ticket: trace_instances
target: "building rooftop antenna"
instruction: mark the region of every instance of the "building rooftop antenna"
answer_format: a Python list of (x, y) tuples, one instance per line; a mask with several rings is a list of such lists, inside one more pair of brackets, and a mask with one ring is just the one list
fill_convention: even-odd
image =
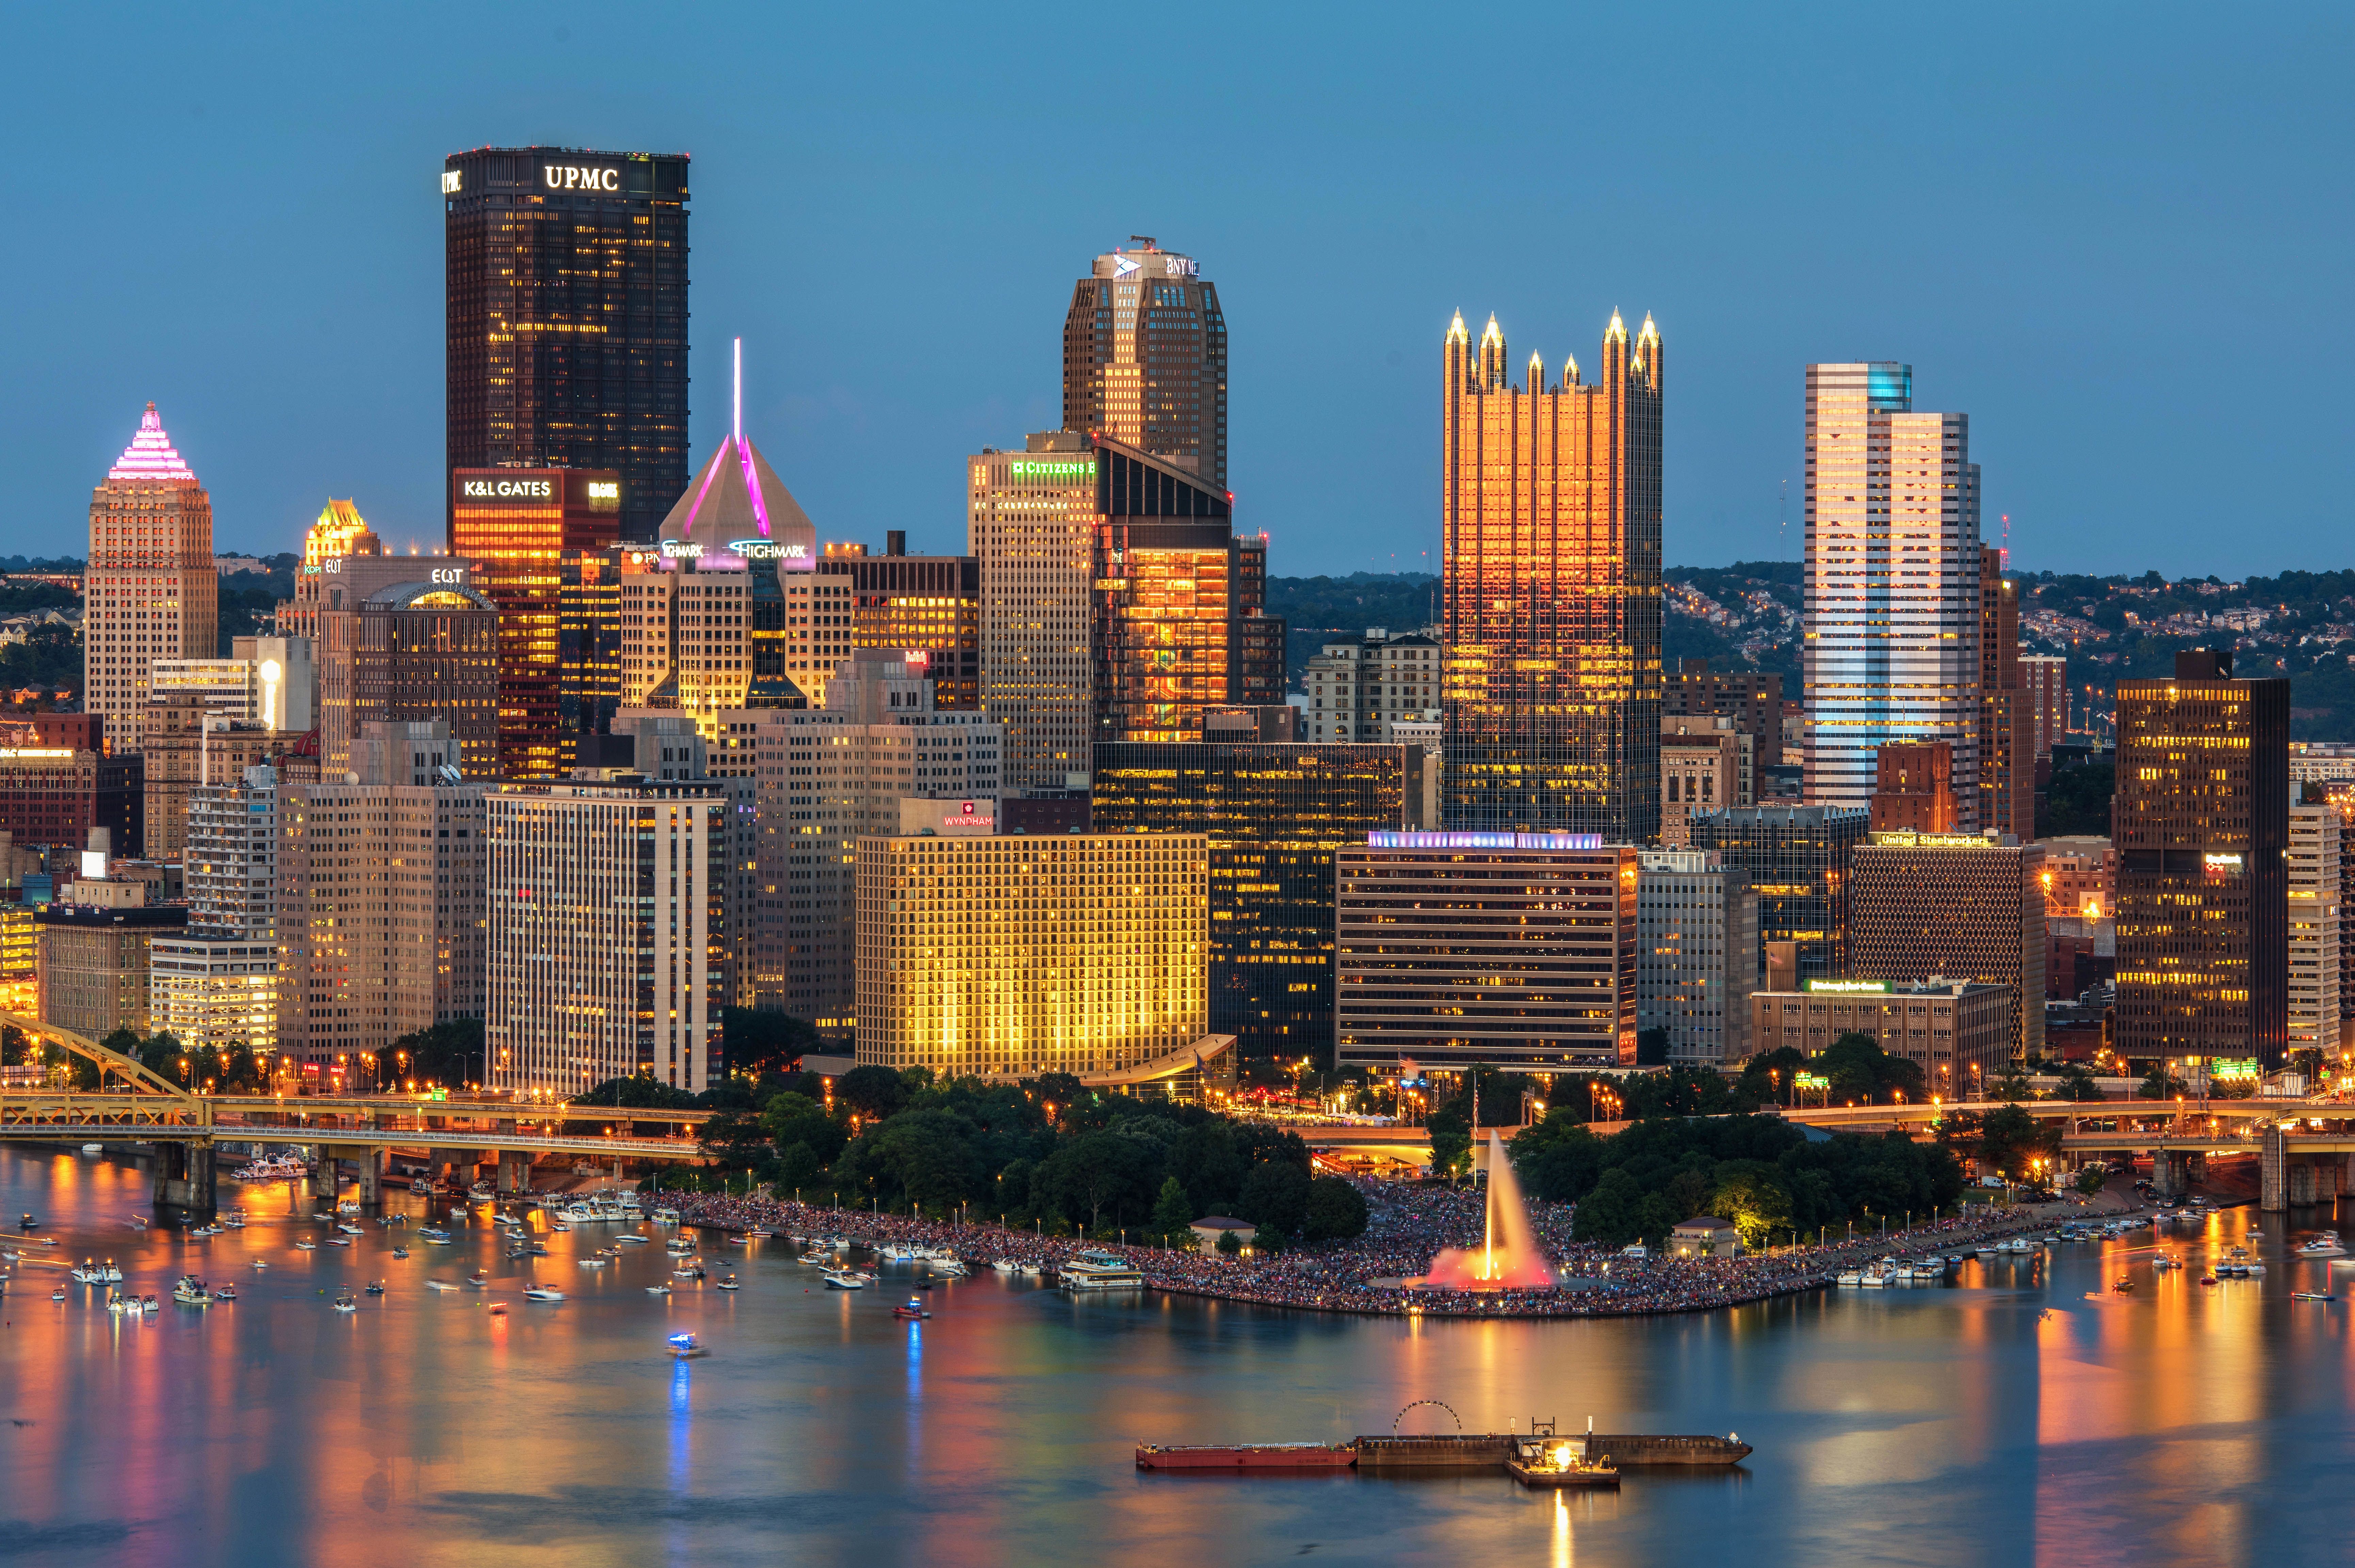
[(1155, 237), (1132, 234), (1129, 238), (1132, 243), (1140, 245), (1146, 250), (1150, 251), (1157, 250), (1157, 242)]

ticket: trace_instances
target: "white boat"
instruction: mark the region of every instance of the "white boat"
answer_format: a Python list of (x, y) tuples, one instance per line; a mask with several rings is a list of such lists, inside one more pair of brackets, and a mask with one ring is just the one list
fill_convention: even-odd
[(347, 1285), (340, 1290), (331, 1304), (334, 1309), (340, 1313), (355, 1313), (357, 1309), (357, 1302)]
[(830, 1270), (821, 1276), (830, 1288), (851, 1290), (865, 1288), (868, 1282), (865, 1276), (854, 1271), (843, 1270)]
[(2307, 1258), (2325, 1258), (2347, 1256), (2347, 1250), (2337, 1239), (2325, 1237), (2309, 1241), (2293, 1249), (2297, 1256)]
[(563, 1293), (537, 1284), (525, 1286), (522, 1293), (526, 1299), (545, 1302), (557, 1302), (564, 1299)]
[(648, 1244), (650, 1238), (641, 1233), (625, 1233), (616, 1238), (617, 1242), (623, 1244)]
[(670, 1286), (666, 1284), (657, 1284), (645, 1287), (647, 1294), (662, 1296), (670, 1296), (673, 1293)]
[(1862, 1275), (1860, 1271), (1853, 1270), (1847, 1270), (1837, 1273), (1835, 1283), (1839, 1287), (1857, 1287), (1861, 1285)]
[(426, 1282), (427, 1289), (438, 1292), (456, 1292), (460, 1287), (451, 1282), (436, 1279), (431, 1279)]
[(968, 1276), (970, 1271), (964, 1264), (953, 1256), (933, 1258), (927, 1265), (932, 1272), (949, 1278), (961, 1278)]
[(251, 1267), (257, 1271), (265, 1270), (270, 1266), (266, 1260), (258, 1257), (251, 1260)]
[(246, 1227), (246, 1219), (240, 1211), (233, 1211), (218, 1222), (222, 1229), (242, 1229)]
[(798, 1257), (795, 1261), (800, 1264), (825, 1267), (830, 1267), (833, 1260), (831, 1254), (813, 1252)]
[(190, 1305), (202, 1307), (209, 1306), (209, 1296), (203, 1282), (192, 1275), (184, 1275), (176, 1285), (172, 1293), (175, 1301), (183, 1305)]
[(103, 1145), (100, 1143), (86, 1143), (81, 1146), (80, 1151), (83, 1155), (94, 1157), (103, 1153)]
[(1142, 1272), (1115, 1254), (1094, 1251), (1082, 1252), (1060, 1268), (1059, 1281), (1063, 1287), (1076, 1291), (1100, 1291), (1142, 1288), (1146, 1281)]
[(610, 1260), (601, 1256), (592, 1255), (578, 1259), (579, 1265), (585, 1268), (601, 1269), (608, 1266)]
[(84, 1284), (119, 1284), (123, 1277), (119, 1268), (109, 1260), (102, 1264), (86, 1259), (84, 1264), (69, 1271), (70, 1277)]
[(993, 1263), (992, 1267), (995, 1272), (1010, 1275), (1017, 1272), (1017, 1266), (1011, 1259), (999, 1259)]
[(351, 1236), (358, 1236), (365, 1233), (363, 1228), (357, 1225), (347, 1223), (338, 1223), (336, 1228), (339, 1232)]
[(450, 1244), (452, 1238), (447, 1231), (439, 1227), (428, 1226), (420, 1229), (419, 1233), (421, 1238), (433, 1244)]
[(676, 1225), (680, 1223), (680, 1213), (675, 1207), (659, 1207), (654, 1211), (653, 1217), (654, 1223), (665, 1225)]

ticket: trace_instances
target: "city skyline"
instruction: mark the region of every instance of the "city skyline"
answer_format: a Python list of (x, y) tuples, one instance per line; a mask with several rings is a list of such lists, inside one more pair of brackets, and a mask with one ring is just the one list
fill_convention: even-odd
[[(790, 372), (763, 379), (756, 421), (814, 513), (855, 538), (904, 527), (919, 554), (955, 548), (958, 458), (1007, 432), (1054, 425), (1062, 379), (1056, 322), (1087, 259), (1145, 230), (1215, 275), (1231, 337), (1231, 479), (1250, 516), (1265, 518), (1277, 575), (1436, 563), (1424, 345), (1455, 308), (1496, 308), (1550, 358), (1592, 336), (1591, 305), (1646, 306), (1684, 347), (1666, 485), (1669, 563), (1796, 558), (1799, 464), (1791, 398), (1807, 361), (1903, 357), (1977, 420), (1990, 538), (2036, 565), (2244, 573), (2330, 561), (2340, 478), (2332, 347), (2348, 327), (2321, 267), (2345, 219), (2303, 195), (2328, 180), (2304, 76), (2345, 55), (2345, 22), (2315, 12), (2267, 43), (2262, 97), (2254, 46), (2155, 25), (2121, 61), (2094, 19), (2058, 18), (2032, 60), (1988, 37), (1940, 45), (1952, 89), (1916, 101), (1907, 149), (1821, 151), (1823, 106), (1762, 93), (1767, 62), (1821, 47), (1827, 70), (1865, 77), (1908, 59), (1908, 35), (1777, 39), (1739, 24), (1684, 46), (1684, 69), (1644, 88), (1604, 83), (1605, 101), (1644, 104), (1595, 155), (1615, 176), (1533, 167), (1513, 139), (1527, 111), (1507, 91), (1495, 123), (1462, 132), (1424, 86), (1421, 40), (1380, 25), (1350, 47), (1362, 68), (1292, 94), (1270, 75), (1298, 23), (1269, 21), (1220, 72), (1235, 115), (1202, 127), (1187, 161), (1049, 208), (1000, 189), (1002, 173), (1068, 134), (1050, 105), (1003, 101), (1018, 52), (952, 23), (909, 64), (944, 91), (908, 128), (830, 158), (880, 69), (856, 22), (818, 23), (810, 55), (838, 62), (773, 127), (654, 82), (698, 78), (683, 38), (606, 50), (614, 14), (591, 5), (496, 66), (402, 37), (348, 52), (336, 86), (280, 83), (283, 59), (227, 28), (166, 20), (108, 45), (110, 91), (80, 93), (74, 70), (36, 85), (27, 111), (91, 142), (27, 217), (91, 241), (69, 273), (47, 251), (19, 259), (24, 284), (59, 306), (26, 325), (22, 353), (53, 371), (0, 408), (23, 444), (25, 498), (4, 531), (29, 543), (101, 456), (123, 411), (155, 399), (219, 497), (223, 549), (280, 549), (327, 495), (356, 496), (395, 549), (432, 542), (442, 514), (442, 346), (414, 325), (442, 315), (438, 172), (455, 150), (489, 144), (678, 147), (695, 155), (697, 315), (689, 461), (708, 455), (723, 431), (725, 339), (737, 336)], [(1846, 236), (1902, 211), (1898, 166), (1929, 155), (1974, 170), (1953, 242), (1900, 281)], [(1540, 284), (1454, 239), (1465, 168), (1491, 202), (1518, 178), (1540, 219), (1515, 244), (1576, 254), (1571, 277)], [(2268, 360), (2277, 396), (2264, 411), (2173, 398), (2183, 367), (2225, 363), (2251, 322), (2297, 311), (2301, 324)], [(2231, 552), (2205, 521), (2233, 510), (2243, 472), (2272, 473), (2278, 525)], [(1379, 197), (1327, 126), (1367, 123), (1368, 92), (1396, 101), (1375, 139)], [(2177, 124), (2147, 85), (2197, 75), (2214, 116)], [(1587, 47), (1632, 59), (1657, 46), (1641, 20), (1600, 18)], [(44, 17), (30, 40), (61, 60), (91, 59), (83, 21)], [(954, 276), (957, 307), (907, 309), (899, 297), (912, 277)], [(223, 182), (175, 169), (271, 168), (268, 190), (223, 200)], [(1568, 22), (1521, 16), (1504, 25), (1533, 59)], [(1864, 195), (1828, 224), (1813, 193), (1833, 176)], [(352, 92), (404, 105), (380, 129), (346, 112)], [(935, 131), (980, 113), (1003, 133), (965, 145)], [(335, 48), (344, 31), (315, 20), (282, 47)], [(741, 68), (759, 78), (780, 63), (754, 27)], [(1347, 393), (1304, 408), (1295, 390), (1311, 374)], [(166, 228), (182, 240), (170, 262), (136, 238)], [(2019, 375), (2029, 360), (2078, 366), (2070, 377)], [(323, 230), (349, 263), (311, 266)], [(1655, 138), (1634, 122), (1685, 123), (1682, 137)], [(1218, 46), (1185, 39), (1167, 46), (1186, 60)]]

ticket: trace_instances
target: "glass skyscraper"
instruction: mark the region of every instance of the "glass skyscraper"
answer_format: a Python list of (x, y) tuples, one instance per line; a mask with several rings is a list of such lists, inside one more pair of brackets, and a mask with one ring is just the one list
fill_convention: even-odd
[(687, 158), (684, 155), (533, 147), (477, 149), (447, 157), (441, 180), (445, 209), (448, 469), (562, 468), (613, 470), (620, 476), (619, 534), (623, 542), (647, 543), (688, 480)]
[(1967, 415), (1913, 411), (1912, 367), (1896, 363), (1809, 364), (1806, 370), (1804, 648), (1806, 799), (1828, 805), (1868, 806), (1875, 786), (1875, 751), (1885, 741), (1948, 741), (1953, 748), (1953, 786), (1966, 831), (1979, 827), (1980, 636), (1979, 470), (1969, 459)]
[(1323, 1061), (1332, 1029), (1336, 852), (1373, 832), (1421, 826), (1422, 768), (1435, 764), (1420, 745), (1118, 741), (1093, 746), (1092, 826), (1097, 831), (1201, 834), (1209, 850), (1210, 1029), (1235, 1035), (1244, 1055), (1263, 1057), (1305, 1054)]
[(1541, 357), (1530, 357), (1525, 389), (1511, 386), (1504, 336), (1492, 317), (1476, 350), (1459, 314), (1447, 334), (1444, 357), (1444, 816), (1448, 827), (1479, 831), (1587, 832), (1618, 844), (1656, 840), (1660, 812), (1662, 343), (1648, 316), (1633, 341), (1615, 312), (1604, 338), (1597, 384), (1584, 384), (1573, 358), (1549, 387)]
[(1785, 941), (1795, 944), (1798, 978), (1838, 978), (1849, 973), (1850, 875), (1854, 851), (1870, 830), (1870, 810), (1824, 805), (1754, 805), (1701, 814), (1691, 820), (1691, 848), (1720, 852), (1723, 867), (1746, 873), (1758, 897), (1758, 936), (1762, 945)]
[(1107, 436), (1174, 464), (1210, 489), (1224, 492), (1227, 485), (1227, 336), (1216, 286), (1202, 278), (1194, 259), (1158, 249), (1150, 237), (1131, 237), (1140, 248), (1096, 256), (1089, 275), (1077, 282), (1064, 328), (1064, 430)]

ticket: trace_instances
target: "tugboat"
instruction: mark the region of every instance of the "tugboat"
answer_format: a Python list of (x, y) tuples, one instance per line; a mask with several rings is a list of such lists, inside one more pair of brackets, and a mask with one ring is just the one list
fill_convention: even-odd
[(1513, 1439), (1505, 1468), (1522, 1485), (1537, 1488), (1616, 1488), (1621, 1475), (1609, 1455), (1595, 1455), (1592, 1427), (1583, 1442), (1577, 1445), (1553, 1437), (1549, 1421), (1542, 1431)]

